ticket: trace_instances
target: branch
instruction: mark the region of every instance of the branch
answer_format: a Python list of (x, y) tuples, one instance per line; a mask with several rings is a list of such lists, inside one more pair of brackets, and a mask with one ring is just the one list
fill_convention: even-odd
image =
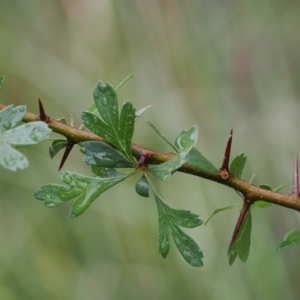
[[(261, 200), (292, 209), (300, 212), (300, 197), (297, 192), (289, 195), (274, 192), (260, 188), (241, 179), (231, 174), (228, 169), (228, 163), (230, 146), (228, 146), (231, 142), (232, 136), (232, 132), (231, 132), (228, 144), (226, 148), (223, 165), (222, 166), (217, 174), (209, 173), (186, 164), (179, 168), (178, 171), (196, 176), (222, 184), (232, 188), (238, 191), (249, 201), (254, 202), (258, 200)], [(47, 123), (49, 127), (55, 132), (64, 136), (75, 143), (86, 141), (100, 141), (109, 144), (104, 138), (100, 137), (93, 133), (78, 129), (78, 128), (64, 124), (44, 114), (43, 116), (27, 112), (22, 120), (25, 122), (32, 122), (41, 120)], [(148, 149), (136, 144), (132, 144), (131, 149), (134, 156), (138, 159), (142, 156), (147, 158), (147, 164), (159, 164), (167, 161), (173, 158), (173, 156)], [(7, 107), (3, 104), (0, 104), (0, 111)], [(224, 170), (229, 173), (224, 177)]]

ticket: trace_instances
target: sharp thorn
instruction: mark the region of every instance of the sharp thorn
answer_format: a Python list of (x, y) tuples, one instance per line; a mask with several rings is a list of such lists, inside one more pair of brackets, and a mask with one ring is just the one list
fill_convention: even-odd
[(233, 131), (231, 128), (229, 139), (228, 139), (225, 151), (222, 165), (220, 169), (221, 172), (224, 171), (229, 173), (229, 163), (231, 151), (232, 139), (233, 135)]
[(59, 166), (59, 171), (61, 170), (63, 166), (71, 151), (75, 144), (75, 142), (70, 140), (69, 140), (66, 147), (62, 158)]
[(39, 119), (42, 121), (47, 122), (45, 123), (49, 122), (50, 118), (48, 115), (46, 115), (43, 105), (40, 99), (39, 100)]

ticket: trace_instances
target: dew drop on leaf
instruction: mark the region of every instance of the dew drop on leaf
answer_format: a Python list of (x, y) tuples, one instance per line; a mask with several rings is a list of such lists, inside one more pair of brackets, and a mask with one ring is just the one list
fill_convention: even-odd
[(25, 126), (26, 127), (28, 128), (32, 125), (30, 123), (26, 123)]
[(39, 128), (34, 128), (30, 134), (31, 135), (29, 135), (31, 139), (37, 142), (41, 141), (45, 136), (45, 131), (43, 129)]
[(107, 106), (108, 103), (106, 97), (105, 99), (104, 97), (102, 102), (104, 106)]
[(19, 109), (20, 112), (24, 112), (25, 111), (25, 107), (24, 106), (20, 106)]
[(5, 125), (4, 123), (3, 126), (5, 130), (9, 130), (12, 126), (12, 123), (8, 121)]

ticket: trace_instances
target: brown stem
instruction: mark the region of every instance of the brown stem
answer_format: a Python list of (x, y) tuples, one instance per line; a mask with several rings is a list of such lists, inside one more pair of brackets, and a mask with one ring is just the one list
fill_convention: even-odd
[[(225, 179), (221, 177), (219, 173), (213, 174), (191, 166), (185, 163), (178, 171), (193, 175), (219, 183), (230, 187), (242, 193), (247, 200), (255, 201), (259, 199), (268, 202), (292, 209), (300, 212), (300, 196), (295, 194), (287, 195), (270, 191), (260, 188), (230, 174), (229, 178)], [(93, 133), (89, 132), (61, 123), (54, 119), (50, 119), (48, 125), (53, 131), (62, 135), (76, 142), (89, 141), (100, 141), (108, 143), (104, 138), (100, 137)], [(142, 155), (147, 155), (149, 164), (157, 164), (165, 162), (173, 158), (172, 155), (162, 153), (145, 148), (136, 144), (132, 144), (131, 148), (134, 156), (138, 159)], [(29, 112), (27, 112), (22, 120), (25, 122), (39, 121), (39, 116)], [(0, 111), (6, 107), (6, 106), (0, 103)]]

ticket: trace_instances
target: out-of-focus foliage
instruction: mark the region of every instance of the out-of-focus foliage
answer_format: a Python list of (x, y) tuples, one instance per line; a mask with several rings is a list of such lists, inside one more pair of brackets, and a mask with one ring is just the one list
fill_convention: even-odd
[[(300, 44), (299, 27), (300, 6), (297, 1), (219, 1), (215, 0), (191, 1), (170, 0), (88, 1), (16, 1), (0, 1), (0, 74), (6, 75), (6, 84), (1, 88), (0, 101), (6, 104), (27, 105), (27, 111), (37, 112), (37, 99), (41, 97), (48, 115), (57, 118), (65, 116), (68, 123), (70, 114), (74, 113), (75, 127), (80, 125), (80, 110), (86, 110), (93, 102), (92, 90), (99, 78), (116, 85), (132, 72), (135, 76), (121, 88), (118, 95), (121, 102), (128, 97), (136, 108), (152, 106), (138, 123), (133, 141), (148, 147), (168, 152), (170, 150), (144, 121), (148, 118), (172, 140), (181, 129), (198, 124), (199, 134), (197, 148), (217, 167), (221, 165), (224, 148), (230, 129), (234, 127), (233, 155), (246, 151), (248, 158), (242, 178), (249, 179), (253, 173), (257, 173), (254, 183), (263, 181), (273, 186), (291, 182), (294, 153), (299, 152)], [(47, 144), (23, 150), (32, 168), (17, 173), (1, 170), (0, 177), (0, 258), (0, 299), (232, 299), (233, 292), (237, 299), (296, 299), (299, 294), (298, 276), (299, 254), (298, 246), (276, 253), (274, 248), (281, 243), (286, 232), (299, 227), (299, 216), (294, 212), (274, 206), (252, 212), (252, 230), (250, 255), (246, 264), (237, 261), (232, 267), (228, 267), (227, 248), (239, 211), (229, 210), (213, 218), (206, 227), (202, 226), (193, 230), (192, 237), (200, 242), (205, 255), (204, 268), (194, 269), (188, 266), (177, 252), (171, 251), (167, 261), (157, 255), (157, 214), (154, 202), (136, 195), (133, 184), (139, 179), (134, 176), (105, 194), (83, 215), (73, 220), (66, 217), (71, 206), (65, 205), (52, 210), (42, 207), (31, 194), (47, 182), (59, 182), (57, 171), (61, 153), (50, 160)], [(205, 219), (217, 208), (227, 206), (240, 200), (234, 191), (210, 182), (182, 174), (175, 174), (168, 183), (164, 183), (157, 191), (166, 199), (172, 199), (172, 207), (189, 209)], [(79, 162), (83, 155), (75, 150), (64, 169), (92, 176), (88, 168)], [(291, 193), (291, 183), (282, 192)]]

